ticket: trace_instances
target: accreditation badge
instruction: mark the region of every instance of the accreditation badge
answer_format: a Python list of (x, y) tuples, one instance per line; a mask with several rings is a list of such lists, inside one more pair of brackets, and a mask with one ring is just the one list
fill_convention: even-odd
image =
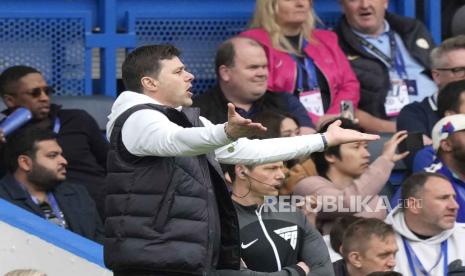
[(387, 116), (392, 117), (397, 116), (402, 108), (409, 103), (409, 92), (407, 83), (403, 80), (399, 79), (391, 79), (391, 88), (389, 91), (385, 101), (385, 108)]
[(299, 96), (299, 99), (302, 104), (306, 109), (309, 112), (318, 116), (323, 116), (324, 114), (324, 110), (321, 96), (321, 92), (319, 88), (317, 88), (312, 90), (301, 92)]

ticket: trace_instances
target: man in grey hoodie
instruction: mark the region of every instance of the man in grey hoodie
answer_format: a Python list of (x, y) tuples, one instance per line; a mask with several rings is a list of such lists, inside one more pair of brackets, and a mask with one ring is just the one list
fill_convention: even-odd
[(447, 275), (449, 264), (458, 259), (465, 260), (465, 249), (463, 245), (465, 238), (465, 224), (455, 223), (459, 206), (455, 200), (456, 194), (451, 184), (447, 178), (439, 174), (426, 172), (422, 172), (411, 176), (405, 180), (402, 186), (401, 202), (387, 218), (387, 222), (393, 224), (399, 249), (396, 259), (397, 264), (395, 270), (405, 275)]

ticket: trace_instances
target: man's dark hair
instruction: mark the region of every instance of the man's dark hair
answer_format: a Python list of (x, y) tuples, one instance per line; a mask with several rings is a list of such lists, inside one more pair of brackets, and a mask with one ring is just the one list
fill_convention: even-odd
[(465, 80), (458, 80), (460, 81), (455, 81), (447, 84), (445, 87), (440, 90), (438, 97), (438, 114), (440, 118), (445, 117), (446, 111), (452, 111), (459, 114), (459, 110), (461, 103), (460, 97), (465, 91)]
[(0, 78), (0, 94), (3, 98), (6, 94), (15, 95), (17, 88), (17, 82), (23, 77), (29, 74), (33, 73), (37, 73), (41, 74), (41, 72), (34, 68), (27, 66), (21, 65), (13, 66), (8, 68), (1, 73)]
[(128, 55), (122, 65), (122, 76), (123, 82), (127, 90), (142, 93), (142, 88), (141, 81), (142, 77), (150, 75), (157, 78), (161, 70), (160, 63), (161, 60), (169, 60), (175, 57), (180, 57), (180, 52), (174, 45), (148, 45), (139, 47), (130, 53)]
[(335, 219), (333, 226), (332, 226), (329, 234), (331, 247), (334, 251), (340, 253), (340, 248), (342, 244), (344, 233), (347, 228), (353, 223), (362, 218), (352, 215), (345, 215)]
[(7, 137), (7, 141), (4, 145), (3, 156), (4, 162), (7, 168), (8, 172), (13, 173), (17, 170), (18, 166), (17, 160), (20, 155), (26, 155), (35, 160), (37, 149), (37, 143), (42, 141), (49, 140), (55, 140), (57, 136), (54, 132), (48, 129), (42, 128), (35, 125), (28, 125), (17, 130), (9, 136)]
[[(220, 164), (222, 169), (223, 173), (228, 173), (229, 176), (233, 185), (234, 181), (235, 182), (236, 177), (235, 168), (236, 164)], [(250, 170), (253, 170), (256, 166), (257, 165), (243, 165)]]
[(231, 40), (232, 39), (229, 39), (222, 43), (218, 48), (215, 57), (215, 72), (218, 79), (219, 79), (219, 67), (223, 65), (227, 66), (228, 67), (232, 67), (234, 64), (235, 51), (234, 46)]
[(384, 241), (388, 236), (395, 234), (393, 227), (381, 220), (374, 218), (360, 218), (360, 219), (351, 224), (344, 233), (342, 243), (342, 255), (346, 261), (349, 253), (355, 251), (362, 252), (366, 252), (368, 244), (373, 235), (379, 238)]
[[(401, 186), (401, 194), (400, 198), (401, 202), (406, 202), (407, 199), (411, 197), (417, 198), (419, 194), (423, 189), (425, 184), (429, 178), (435, 177), (443, 179), (449, 181), (449, 179), (443, 175), (438, 173), (424, 172), (419, 172), (412, 175), (405, 179)], [(404, 206), (404, 204), (400, 204), (400, 206)]]
[[(311, 158), (313, 159), (317, 171), (320, 176), (325, 177), (329, 168), (329, 164), (325, 158), (325, 156), (332, 155), (339, 159), (341, 158), (340, 151), (340, 144), (335, 146), (329, 147), (326, 151), (322, 152), (316, 152), (312, 153)], [(353, 122), (353, 121), (346, 118), (338, 118), (331, 120), (322, 125), (320, 129), (319, 128), (319, 133), (323, 133), (327, 131), (328, 127), (336, 120), (341, 120), (341, 127), (347, 129), (351, 129), (356, 130), (360, 132), (364, 132), (364, 130), (358, 125)]]
[(233, 40), (238, 39), (243, 39), (248, 40), (248, 43), (253, 46), (262, 47), (259, 43), (252, 39), (243, 37), (233, 37), (223, 42), (218, 48), (215, 57), (215, 72), (217, 76), (218, 80), (219, 78), (219, 70), (220, 66), (224, 65), (227, 67), (233, 67), (234, 65), (234, 61), (236, 53)]

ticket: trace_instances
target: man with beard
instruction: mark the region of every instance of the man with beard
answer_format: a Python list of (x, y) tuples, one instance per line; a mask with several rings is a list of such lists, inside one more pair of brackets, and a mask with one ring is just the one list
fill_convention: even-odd
[[(63, 155), (68, 161), (68, 179), (75, 181), (85, 186), (97, 205), (98, 210), (103, 218), (103, 204), (106, 170), (106, 159), (109, 146), (102, 134), (95, 120), (85, 110), (75, 109), (61, 109), (61, 106), (51, 103), (51, 96), (53, 92), (53, 88), (49, 86), (41, 72), (34, 68), (20, 65), (11, 67), (3, 71), (0, 75), (0, 95), (8, 109), (1, 112), (8, 116), (19, 107), (24, 107), (30, 110), (34, 119), (29, 123), (53, 130), (57, 135), (57, 140), (63, 151)], [(0, 130), (0, 141), (3, 137), (2, 128)]]
[(465, 222), (465, 114), (457, 114), (455, 115), (447, 116), (438, 121), (434, 127), (432, 132), (433, 148), (436, 153), (436, 158), (429, 167), (425, 168), (425, 171), (438, 173), (446, 176), (453, 185), (456, 195), (456, 200), (460, 208), (458, 212), (457, 219), (458, 222)]
[(61, 227), (72, 231), (89, 239), (99, 242), (103, 241), (103, 227), (94, 203), (83, 186), (65, 182), (67, 172), (66, 168), (68, 163), (62, 154), (62, 150), (56, 139), (56, 134), (49, 130), (39, 128), (35, 126), (28, 126), (17, 131), (7, 138), (3, 156), (9, 172), (0, 180), (0, 197)]

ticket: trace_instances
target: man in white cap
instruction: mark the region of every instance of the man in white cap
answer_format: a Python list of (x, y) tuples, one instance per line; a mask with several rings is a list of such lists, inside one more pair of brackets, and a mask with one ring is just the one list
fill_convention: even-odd
[(432, 134), (433, 144), (433, 148), (436, 153), (436, 158), (430, 166), (424, 169), (425, 171), (438, 173), (447, 177), (452, 184), (456, 194), (456, 200), (460, 207), (458, 212), (457, 219), (458, 222), (465, 222), (465, 114), (457, 114), (455, 115), (447, 116), (438, 121), (433, 128)]

